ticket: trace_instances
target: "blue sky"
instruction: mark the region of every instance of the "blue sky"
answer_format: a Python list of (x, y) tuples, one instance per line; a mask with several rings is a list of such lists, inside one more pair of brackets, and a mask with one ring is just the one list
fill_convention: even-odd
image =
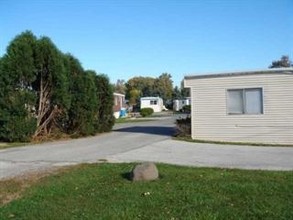
[(0, 0), (0, 57), (4, 54), (9, 42), (18, 34), (25, 30), (30, 30), (37, 36), (44, 35), (50, 37), (60, 50), (71, 53), (79, 59), (85, 69), (92, 69), (99, 73), (106, 73), (114, 83), (118, 79), (127, 80), (135, 76), (149, 76), (156, 77), (165, 72), (171, 73), (174, 83), (178, 85), (185, 75), (238, 70), (263, 69), (268, 67), (272, 60), (278, 59), (283, 55), (289, 55), (293, 60), (293, 0), (159, 0), (35, 0)]

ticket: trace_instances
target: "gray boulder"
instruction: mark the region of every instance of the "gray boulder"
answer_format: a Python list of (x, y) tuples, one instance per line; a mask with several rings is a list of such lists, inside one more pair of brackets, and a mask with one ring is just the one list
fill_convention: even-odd
[(159, 175), (158, 170), (155, 164), (154, 163), (146, 162), (135, 166), (131, 174), (133, 182), (134, 181), (147, 181), (154, 180), (158, 179)]

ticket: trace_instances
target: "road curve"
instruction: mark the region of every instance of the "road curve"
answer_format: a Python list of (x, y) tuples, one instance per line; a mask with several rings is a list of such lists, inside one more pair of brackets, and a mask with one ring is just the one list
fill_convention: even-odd
[(223, 145), (192, 143), (172, 140), (172, 135), (175, 129), (174, 117), (164, 117), (154, 121), (119, 124), (115, 126), (112, 132), (99, 135), (92, 137), (63, 141), (59, 141), (0, 150), (0, 179), (9, 178), (35, 171), (42, 171), (49, 168), (81, 163), (93, 163), (106, 160), (110, 162), (131, 162), (150, 161), (182, 165), (208, 167), (273, 170), (293, 170), (293, 147), (261, 147), (245, 146)]
[(163, 140), (170, 139), (174, 131), (174, 118), (166, 117), (154, 121), (117, 124), (114, 128), (112, 132), (102, 134), (92, 137), (61, 141), (57, 141), (45, 143), (12, 148), (0, 150), (0, 179), (16, 176), (33, 171), (41, 171), (53, 167), (82, 163), (92, 163), (101, 161), (112, 155), (129, 151), (144, 147)]

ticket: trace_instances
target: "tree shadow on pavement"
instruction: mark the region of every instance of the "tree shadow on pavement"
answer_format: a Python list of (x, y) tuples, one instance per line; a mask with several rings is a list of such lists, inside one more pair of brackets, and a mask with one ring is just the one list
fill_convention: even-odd
[(175, 128), (173, 127), (154, 126), (153, 126), (135, 126), (131, 127), (123, 128), (112, 130), (115, 132), (122, 132), (139, 133), (152, 134), (156, 135), (167, 136), (173, 136), (175, 133)]

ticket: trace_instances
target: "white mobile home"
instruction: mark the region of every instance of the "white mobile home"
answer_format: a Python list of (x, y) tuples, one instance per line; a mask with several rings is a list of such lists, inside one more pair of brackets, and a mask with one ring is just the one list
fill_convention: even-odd
[(153, 112), (160, 112), (165, 109), (164, 108), (164, 107), (162, 98), (158, 97), (142, 97), (140, 100), (140, 106), (141, 110), (143, 108), (151, 108), (155, 111)]
[(184, 99), (179, 99), (173, 100), (173, 109), (174, 111), (178, 111), (182, 110), (184, 106), (189, 105), (190, 105), (191, 102), (190, 97), (188, 97)]
[(253, 71), (234, 72), (217, 74), (185, 76), (184, 81), (185, 87), (191, 88), (192, 130), (192, 138), (196, 139), (220, 141), (241, 142), (267, 143), (274, 144), (293, 144), (293, 68), (280, 68), (276, 69), (272, 69)]

